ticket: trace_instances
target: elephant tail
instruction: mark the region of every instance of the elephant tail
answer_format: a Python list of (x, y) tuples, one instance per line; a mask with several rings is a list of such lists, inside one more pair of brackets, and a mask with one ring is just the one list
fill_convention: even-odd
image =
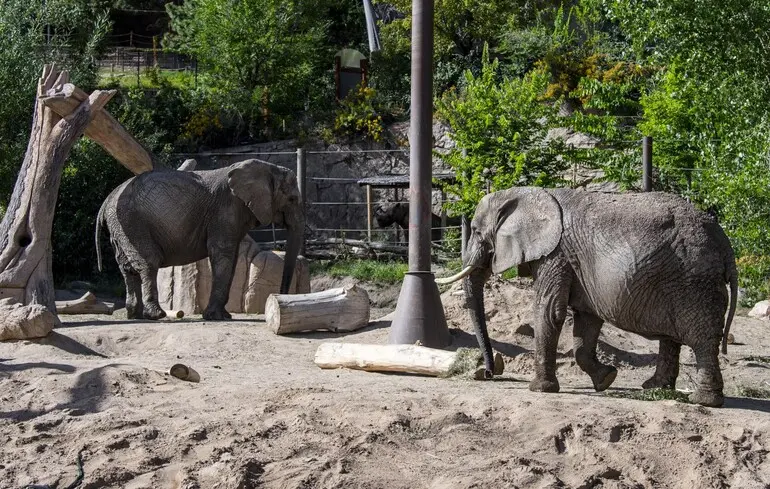
[(727, 347), (729, 331), (735, 314), (737, 302), (738, 282), (737, 271), (734, 259), (728, 262), (728, 279), (730, 290), (730, 301), (729, 308), (724, 328), (721, 347), (721, 352), (726, 355), (727, 351)]
[(102, 273), (102, 256), (100, 243), (101, 227), (104, 220), (104, 216), (107, 199), (100, 208), (96, 219), (95, 236), (95, 240), (97, 259), (97, 263), (98, 271)]

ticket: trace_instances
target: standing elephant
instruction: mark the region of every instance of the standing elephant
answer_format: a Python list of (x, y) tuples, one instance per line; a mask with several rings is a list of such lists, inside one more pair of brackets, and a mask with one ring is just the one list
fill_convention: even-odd
[[(660, 342), (655, 374), (642, 386), (674, 388), (679, 369), (679, 354), (682, 343), (694, 349), (698, 371), (697, 387), (689, 399), (698, 404), (717, 407), (723, 405), (723, 383), (718, 360), (720, 338), (723, 353), (736, 306), (737, 278), (734, 254), (728, 238), (714, 219), (677, 196), (664, 193), (614, 194), (565, 189), (514, 188), (486, 195), (480, 202), (474, 216), (462, 272), (441, 282), (446, 283), (462, 278), (479, 344), (482, 349), (488, 378), (493, 374), (492, 353), (485, 321), (482, 284), (493, 274), (518, 265), (520, 274), (534, 277), (535, 297), (535, 377), (528, 386), (532, 391), (558, 392), (555, 365), (558, 338), (569, 308), (574, 318), (574, 355), (579, 367), (589, 375), (597, 392), (608, 388), (616, 377), (616, 368), (598, 362), (595, 349), (601, 326), (606, 321), (620, 328)], [(730, 286), (729, 298), (725, 284)]]
[[(409, 218), (409, 204), (404, 202), (384, 202), (376, 205), (373, 210), (374, 217), (379, 227), (384, 228), (389, 226), (395, 223), (405, 231), (408, 242)], [(442, 239), (442, 228), (441, 217), (432, 212), (431, 217), (431, 241), (439, 243)], [(455, 227), (460, 226), (461, 222), (460, 217), (447, 217), (447, 227)]]
[(225, 309), (233, 277), (239, 245), (248, 230), (261, 225), (273, 223), (287, 228), (287, 244), (280, 292), (288, 293), (304, 232), (305, 218), (295, 175), (291, 170), (251, 158), (222, 169), (203, 171), (156, 170), (133, 177), (112, 191), (99, 210), (95, 233), (99, 271), (102, 267), (99, 241), (102, 222), (107, 225), (117, 261), (126, 285), (126, 308), (128, 318), (160, 319), (166, 315), (158, 303), (157, 272), (160, 267), (185, 265), (209, 257), (212, 271), (212, 287), (208, 305), (203, 315), (205, 319), (220, 320), (232, 317)]

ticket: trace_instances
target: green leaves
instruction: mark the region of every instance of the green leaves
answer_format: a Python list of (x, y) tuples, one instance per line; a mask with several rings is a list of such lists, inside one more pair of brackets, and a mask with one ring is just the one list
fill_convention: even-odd
[[(460, 199), (450, 207), (457, 213), (472, 215), (477, 203), (485, 193), (518, 185), (556, 185), (560, 183), (559, 173), (566, 168), (566, 163), (556, 157), (558, 142), (546, 138), (550, 126), (557, 114), (557, 108), (540, 101), (548, 82), (548, 77), (543, 71), (533, 71), (522, 77), (500, 78), (498, 61), (483, 63), (482, 74), (478, 77), (467, 71), (465, 75), (466, 84), (463, 92), (453, 91), (446, 94), (438, 104), (438, 113), (452, 128), (457, 147), (441, 157), (457, 172), (457, 184), (446, 188)], [(463, 148), (468, 153), (464, 157)]]

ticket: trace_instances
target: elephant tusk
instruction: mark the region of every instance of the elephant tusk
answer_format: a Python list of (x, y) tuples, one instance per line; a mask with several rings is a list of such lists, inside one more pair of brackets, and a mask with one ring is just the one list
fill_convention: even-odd
[(444, 278), (439, 278), (435, 279), (436, 284), (445, 285), (450, 284), (466, 277), (471, 273), (474, 267), (470, 265), (465, 267), (462, 271), (452, 276)]

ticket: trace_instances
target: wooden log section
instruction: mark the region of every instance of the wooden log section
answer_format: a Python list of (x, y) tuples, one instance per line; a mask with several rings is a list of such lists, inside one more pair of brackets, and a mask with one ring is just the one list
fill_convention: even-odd
[[(394, 372), (446, 377), (457, 375), (467, 375), (479, 380), (484, 379), (484, 366), (480, 365), (481, 353), (476, 349), (461, 348), (456, 351), (447, 351), (415, 345), (336, 343), (322, 343), (315, 354), (314, 363), (323, 369), (346, 368), (376, 372)], [(496, 351), (494, 355), (495, 367), (494, 375), (501, 375), (505, 369), (501, 354)]]
[[(135, 174), (139, 174), (153, 169), (153, 163), (151, 155), (137, 140), (132, 137), (118, 121), (105, 110), (98, 110), (90, 123), (85, 130), (85, 135), (100, 145), (119, 162)], [(49, 89), (42, 101), (46, 106), (62, 117), (66, 117), (76, 109), (81, 103), (89, 98), (88, 94), (71, 83), (66, 83), (60, 86)]]
[(353, 331), (367, 325), (369, 321), (369, 300), (367, 292), (361, 288), (353, 285), (309, 294), (271, 294), (266, 301), (265, 314), (267, 325), (277, 334), (283, 334), (317, 330), (327, 330), (335, 332), (346, 331)]
[(56, 313), (61, 314), (75, 315), (78, 314), (106, 314), (111, 315), (114, 310), (114, 304), (107, 303), (97, 300), (94, 294), (90, 292), (86, 292), (83, 296), (78, 299), (70, 301), (56, 301)]

